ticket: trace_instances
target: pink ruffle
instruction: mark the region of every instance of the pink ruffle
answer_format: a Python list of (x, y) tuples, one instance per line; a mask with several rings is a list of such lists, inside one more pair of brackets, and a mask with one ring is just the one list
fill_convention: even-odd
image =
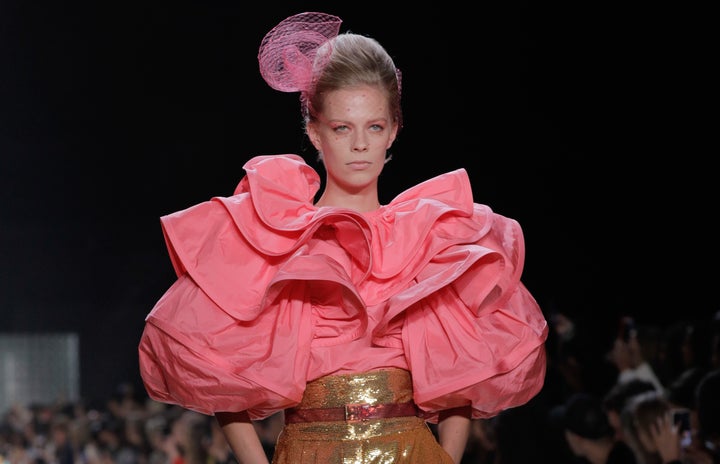
[(252, 418), (261, 418), (299, 402), (310, 372), (308, 363), (313, 348), (337, 345), (357, 338), (370, 329), (376, 346), (402, 347), (413, 374), (416, 401), (433, 422), (439, 410), (472, 403), (474, 417), (489, 417), (508, 407), (524, 403), (541, 389), (545, 371), (544, 343), (548, 327), (537, 304), (520, 280), (524, 258), (524, 242), (519, 224), (473, 202), (470, 184), (465, 170), (452, 171), (412, 187), (375, 212), (363, 214), (340, 208), (317, 208), (311, 203), (320, 185), (318, 174), (296, 155), (256, 156), (245, 165), (246, 174), (231, 197), (218, 197), (160, 219), (178, 280), (150, 312), (139, 347), (141, 372), (148, 393), (156, 400), (177, 404), (204, 413), (248, 410)]

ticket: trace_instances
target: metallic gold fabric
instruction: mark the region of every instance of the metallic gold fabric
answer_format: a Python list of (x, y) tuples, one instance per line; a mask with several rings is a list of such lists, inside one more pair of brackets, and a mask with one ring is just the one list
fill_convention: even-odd
[[(452, 459), (439, 445), (425, 421), (418, 417), (399, 417), (353, 422), (336, 421), (287, 424), (280, 435), (276, 446), (273, 464), (452, 464)], [(379, 404), (412, 401), (412, 382), (409, 372), (398, 368), (353, 375), (330, 376), (319, 379), (308, 384), (299, 408), (337, 407), (357, 403)]]

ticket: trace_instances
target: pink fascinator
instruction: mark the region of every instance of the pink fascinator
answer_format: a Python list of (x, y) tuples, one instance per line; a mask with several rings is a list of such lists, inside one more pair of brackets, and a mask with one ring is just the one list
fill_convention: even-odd
[[(338, 35), (342, 20), (338, 17), (328, 14), (316, 12), (305, 12), (286, 18), (265, 35), (261, 43), (258, 55), (260, 73), (264, 79), (273, 89), (285, 92), (307, 92), (311, 88), (314, 69), (321, 69), (324, 64), (317, 56), (318, 49), (329, 40)], [(325, 60), (329, 59), (329, 53), (324, 53)]]

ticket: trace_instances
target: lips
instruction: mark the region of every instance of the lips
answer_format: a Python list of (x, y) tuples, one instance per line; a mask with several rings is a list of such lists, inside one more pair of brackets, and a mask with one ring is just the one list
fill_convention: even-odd
[(356, 162), (352, 162), (348, 163), (348, 166), (356, 170), (362, 170), (366, 169), (371, 166), (371, 163), (366, 161), (354, 161)]

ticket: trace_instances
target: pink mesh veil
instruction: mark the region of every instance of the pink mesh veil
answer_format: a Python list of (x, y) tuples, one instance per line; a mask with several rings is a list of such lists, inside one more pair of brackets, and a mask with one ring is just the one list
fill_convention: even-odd
[(308, 92), (312, 84), (313, 66), (322, 66), (322, 62), (316, 62), (318, 48), (331, 39), (338, 35), (342, 20), (336, 16), (324, 13), (314, 12), (305, 12), (286, 18), (266, 34), (261, 43), (258, 55), (260, 72), (265, 81), (274, 89), (285, 92)]

